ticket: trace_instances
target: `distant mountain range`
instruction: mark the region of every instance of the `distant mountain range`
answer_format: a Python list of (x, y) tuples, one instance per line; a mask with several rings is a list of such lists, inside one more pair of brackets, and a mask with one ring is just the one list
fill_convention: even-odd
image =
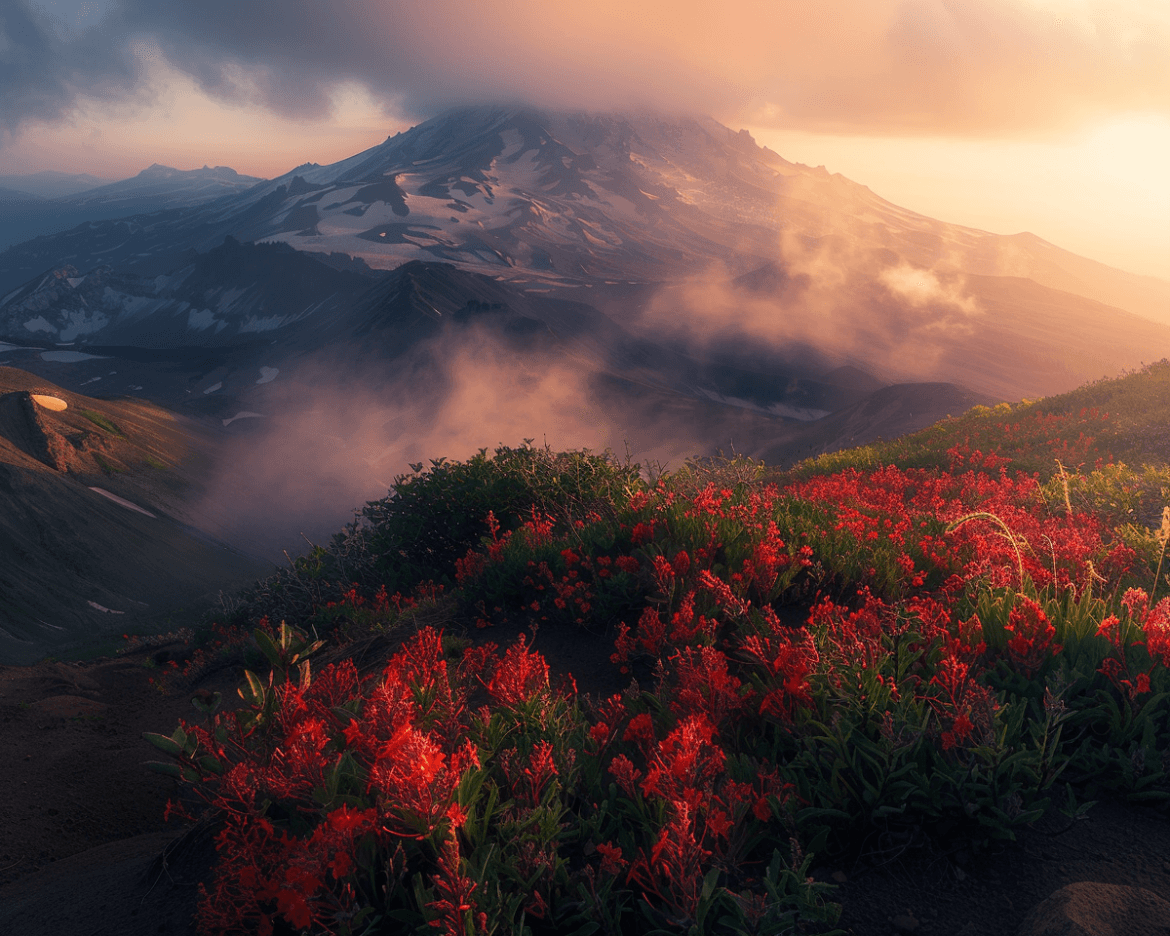
[(4, 187), (26, 196), (49, 199), (69, 196), (101, 186), (113, 181), (88, 174), (73, 174), (49, 170), (33, 173), (0, 175), (0, 186)]
[(47, 172), (25, 175), (0, 176), (0, 248), (19, 243), (32, 237), (65, 231), (81, 223), (119, 218), (142, 213), (193, 206), (244, 190), (263, 180), (253, 177), (240, 175), (228, 166), (185, 171), (155, 164), (131, 178), (114, 182), (92, 176)]

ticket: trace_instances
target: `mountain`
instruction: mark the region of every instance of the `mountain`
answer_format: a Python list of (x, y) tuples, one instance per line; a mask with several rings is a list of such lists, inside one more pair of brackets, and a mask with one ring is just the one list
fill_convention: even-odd
[[(1063, 291), (1076, 283), (1102, 294), (1089, 297), (1144, 315), (1170, 315), (1170, 283), (1117, 271), (1078, 257), (1027, 234), (1005, 237), (935, 220), (898, 207), (844, 177), (791, 162), (710, 120), (542, 113), (530, 110), (476, 107), (451, 111), (332, 166), (306, 164), (220, 205), (167, 222), (158, 234), (187, 246), (208, 250), (229, 233), (241, 240), (281, 239), (301, 249), (347, 253), (384, 269), (409, 259), (444, 260), (522, 282), (664, 281), (722, 260), (742, 272), (777, 258), (780, 236), (865, 251), (890, 249), (910, 264), (933, 268), (939, 261), (976, 274), (1026, 276)], [(96, 190), (108, 193), (163, 169), (154, 166), (139, 177)], [(118, 244), (104, 240), (100, 248), (120, 263)]]
[(161, 167), (81, 196), (87, 207), (121, 205), (162, 192), (171, 206), (114, 220), (92, 221), (12, 247), (0, 255), (0, 357), (70, 392), (150, 400), (188, 418), (220, 446), (197, 524), (215, 536), (273, 557), (305, 536), (326, 535), (354, 506), (380, 494), (409, 464), (438, 455), (465, 457), (479, 448), (545, 438), (558, 447), (625, 448), (645, 463), (736, 450), (781, 463), (916, 429), (975, 404), (1050, 395), (1170, 354), (1170, 328), (1154, 314), (1170, 285), (1094, 264), (1028, 235), (1003, 237), (909, 213), (839, 175), (791, 162), (711, 120), (557, 113), (483, 107), (450, 111), (330, 167), (306, 164), (272, 181), (247, 180), (226, 169), (181, 173)]
[[(729, 400), (779, 416), (810, 418), (857, 400), (882, 382), (855, 369), (843, 369), (840, 381), (816, 356), (769, 354), (756, 347), (751, 355), (694, 353), (651, 335), (638, 335), (586, 302), (518, 289), (514, 285), (447, 264), (411, 261), (389, 273), (370, 275), (340, 269), (281, 243), (242, 244), (231, 238), (204, 255), (193, 251), (172, 273), (152, 276), (99, 267), (82, 276), (72, 267), (57, 269), (11, 293), (0, 307), (0, 336), (27, 344), (38, 340), (100, 354), (143, 359), (131, 349), (188, 351), (215, 363), (217, 382), (233, 388), (238, 373), (247, 375), (243, 393), (259, 365), (287, 369), (289, 361), (320, 353), (351, 358), (374, 370), (430, 341), (471, 329), (485, 330), (510, 348), (524, 347), (589, 371), (716, 403), (723, 410)], [(182, 398), (155, 396), (171, 405), (183, 405)], [(131, 382), (150, 383), (144, 375)]]
[(6, 664), (32, 662), (55, 649), (147, 622), (190, 622), (218, 589), (242, 583), (266, 570), (264, 564), (212, 540), (189, 525), (184, 510), (199, 482), (201, 462), (214, 451), (214, 442), (186, 422), (147, 402), (98, 400), (75, 394), (24, 371), (0, 366), (0, 661)]
[(0, 176), (0, 186), (9, 187), (24, 197), (0, 198), (0, 247), (16, 244), (33, 237), (65, 231), (76, 225), (150, 212), (195, 206), (228, 195), (244, 192), (262, 179), (238, 174), (232, 168), (220, 167), (183, 171), (155, 164), (129, 179), (110, 183), (92, 176), (64, 176), (60, 174), (42, 173), (31, 176)]
[(72, 174), (49, 170), (33, 173), (0, 175), (0, 185), (22, 192), (48, 199), (71, 196), (107, 184), (113, 180), (86, 174)]
[(254, 338), (296, 321), (312, 311), (325, 315), (347, 305), (368, 288), (371, 279), (356, 273), (339, 271), (283, 244), (243, 245), (229, 237), (222, 245), (205, 254), (189, 253), (170, 274), (151, 276), (100, 266), (82, 275), (72, 267), (58, 268), (8, 295), (0, 308), (0, 334), (61, 342), (83, 341), (140, 347), (216, 346)]
[[(954, 381), (982, 393), (1011, 398), (1054, 393), (1170, 352), (1170, 319), (1170, 283), (1126, 273), (1069, 253), (1026, 233), (1006, 237), (932, 219), (896, 206), (847, 178), (793, 163), (709, 119), (667, 119), (646, 115), (589, 115), (478, 107), (451, 111), (332, 166), (308, 164), (210, 203), (86, 225), (13, 247), (0, 255), (0, 292), (7, 293), (54, 267), (71, 266), (83, 274), (99, 264), (151, 277), (170, 272), (192, 249), (205, 254), (230, 236), (242, 242), (282, 242), (301, 251), (352, 257), (375, 269), (390, 269), (412, 260), (445, 262), (503, 280), (524, 290), (544, 290), (600, 306), (614, 319), (696, 345), (734, 334), (760, 348), (814, 348), (832, 367), (855, 365), (887, 382)], [(86, 193), (90, 204), (117, 204), (121, 192), (140, 191), (154, 175), (172, 185), (174, 171), (153, 167), (138, 178)], [(782, 295), (737, 279), (765, 267), (781, 270), (788, 285)], [(670, 296), (678, 309), (647, 318), (648, 295)], [(216, 170), (201, 170), (203, 182), (219, 184)], [(746, 304), (756, 311), (750, 318), (735, 310)], [(995, 361), (991, 372), (969, 364)], [(1103, 343), (1099, 322), (1109, 320)]]
[(125, 210), (127, 214), (166, 207), (171, 208), (195, 205), (245, 191), (264, 180), (240, 174), (230, 167), (205, 167), (195, 170), (180, 170), (154, 163), (134, 177), (100, 186), (71, 196), (70, 201), (80, 207), (103, 205)]
[(0, 187), (0, 206), (17, 205), (44, 204), (46, 200), (40, 196), (24, 191), (6, 187)]

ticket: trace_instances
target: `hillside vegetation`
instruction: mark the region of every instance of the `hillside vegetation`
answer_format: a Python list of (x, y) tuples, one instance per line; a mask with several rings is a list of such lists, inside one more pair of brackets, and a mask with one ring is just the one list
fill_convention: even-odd
[(830, 932), (838, 914), (830, 888), (807, 877), (813, 856), (890, 858), (923, 844), (947, 854), (983, 847), (1056, 810), (1072, 820), (1103, 796), (1122, 797), (1164, 810), (1170, 802), (1170, 589), (1167, 430), (1170, 420), (1170, 362), (1043, 401), (976, 409), (905, 438), (821, 457), (782, 472), (745, 460), (697, 462), (655, 477), (603, 454), (503, 447), (462, 462), (419, 464), (347, 529), (242, 597), (194, 641), (188, 671), (244, 659), (243, 710), (228, 714), (204, 698), (200, 720), (152, 741), (169, 758), (161, 765), (210, 806), (220, 860), (199, 912), (203, 932), (682, 933)]

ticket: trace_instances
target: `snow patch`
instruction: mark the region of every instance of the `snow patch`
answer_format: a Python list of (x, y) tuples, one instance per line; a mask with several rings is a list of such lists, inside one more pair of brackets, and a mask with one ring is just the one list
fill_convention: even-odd
[(191, 309), (188, 313), (188, 328), (201, 331), (205, 330), (217, 324), (217, 320), (214, 312), (210, 309), (205, 308), (200, 310)]
[(94, 601), (91, 600), (86, 603), (94, 609), (103, 613), (116, 614), (124, 614), (124, 611), (118, 611), (110, 609)]
[(227, 426), (238, 419), (255, 418), (263, 418), (264, 414), (248, 411), (241, 411), (232, 417), (222, 420), (223, 426)]
[(767, 407), (766, 411), (778, 416), (804, 421), (816, 421), (829, 415), (832, 411), (806, 407), (795, 407), (780, 403), (775, 403)]
[(94, 355), (76, 351), (45, 351), (40, 354), (41, 359), (49, 362), (66, 363), (75, 363), (87, 360), (100, 359), (104, 359), (105, 356)]
[(57, 330), (42, 316), (39, 316), (24, 323), (24, 328), (31, 332), (36, 332), (43, 331), (52, 334)]
[(80, 336), (97, 332), (106, 327), (110, 321), (109, 317), (99, 312), (95, 312), (91, 316), (81, 311), (70, 311), (67, 315), (67, 322), (60, 330), (60, 338), (71, 341)]
[(156, 515), (135, 504), (99, 487), (89, 487), (90, 490), (126, 508), (144, 515), (148, 517), (157, 519)]
[(240, 334), (247, 333), (270, 331), (279, 328), (286, 322), (286, 316), (272, 316), (260, 318), (255, 316), (251, 316), (239, 328)]
[(274, 380), (279, 375), (279, 369), (270, 367), (261, 367), (260, 370), (261, 376), (256, 382), (257, 385), (268, 383)]
[(808, 407), (798, 407), (776, 402), (763, 407), (748, 400), (732, 396), (723, 395), (708, 389), (698, 389), (701, 395), (711, 400), (727, 405), (759, 412), (763, 412), (784, 418), (807, 422), (815, 421), (829, 415), (831, 411)]
[(223, 385), (222, 381), (221, 381), (214, 384), (203, 391), (203, 394), (206, 395), (217, 391), (222, 389)]
[(55, 396), (36, 394), (31, 394), (31, 399), (40, 406), (46, 409), (59, 412), (67, 409), (67, 403), (62, 399)]

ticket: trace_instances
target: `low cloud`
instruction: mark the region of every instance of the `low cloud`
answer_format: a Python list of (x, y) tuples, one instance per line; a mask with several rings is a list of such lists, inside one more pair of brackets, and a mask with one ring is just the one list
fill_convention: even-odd
[(589, 372), (550, 355), (516, 352), (482, 332), (440, 338), (413, 356), (413, 362), (394, 361), (395, 378), (386, 379), (386, 367), (314, 364), (285, 372), (247, 405), (266, 414), (266, 418), (244, 421), (226, 447), (202, 503), (194, 512), (197, 522), (228, 542), (278, 561), (286, 548), (293, 555), (306, 549), (305, 538), (320, 543), (341, 528), (365, 502), (386, 496), (395, 477), (435, 458), (466, 459), (482, 448), (492, 451), (499, 445), (518, 446), (526, 439), (558, 450), (586, 448), (599, 452), (608, 449), (646, 464), (678, 464), (710, 445), (684, 423), (645, 419), (637, 410), (616, 408), (596, 391)]
[(1109, 4), (998, 0), (961, 4), (939, 0), (849, 0), (831, 6), (747, 0), (725, 4), (714, 17), (709, 5), (691, 0), (650, 0), (637, 4), (609, 0), (551, 8), (534, 0), (417, 3), (412, 0), (249, 0), (119, 0), (98, 24), (66, 34), (53, 30), (30, 0), (5, 0), (0, 9), (0, 124), (10, 129), (29, 119), (61, 120), (77, 97), (131, 94), (137, 85), (134, 50), (155, 49), (212, 96), (230, 102), (258, 102), (280, 114), (319, 120), (331, 111), (336, 86), (358, 82), (396, 113), (425, 116), (453, 103), (517, 101), (541, 106), (607, 110), (639, 104), (666, 111), (707, 112), (728, 121), (822, 132), (983, 135), (1025, 135), (1064, 130), (1105, 114), (1135, 110), (1170, 111), (1170, 16), (1163, 4), (1131, 0)]
[(645, 311), (639, 326), (649, 331), (674, 333), (705, 352), (717, 347), (752, 347), (754, 354), (770, 353), (819, 370), (847, 364), (858, 366), (889, 382), (954, 379), (942, 362), (960, 341), (974, 333), (983, 312), (977, 300), (967, 293), (965, 276), (953, 271), (945, 258), (931, 268), (918, 267), (879, 252), (862, 250), (847, 238), (827, 237), (817, 241), (786, 234), (774, 267), (736, 278), (717, 265), (684, 283), (659, 291)]
[(915, 309), (935, 309), (936, 315), (920, 324), (923, 330), (940, 330), (951, 333), (965, 327), (962, 319), (954, 313), (969, 317), (979, 314), (979, 306), (974, 298), (964, 294), (962, 287), (962, 277), (953, 274), (946, 276), (929, 269), (921, 269), (902, 263), (897, 266), (881, 270), (877, 278), (895, 297)]

